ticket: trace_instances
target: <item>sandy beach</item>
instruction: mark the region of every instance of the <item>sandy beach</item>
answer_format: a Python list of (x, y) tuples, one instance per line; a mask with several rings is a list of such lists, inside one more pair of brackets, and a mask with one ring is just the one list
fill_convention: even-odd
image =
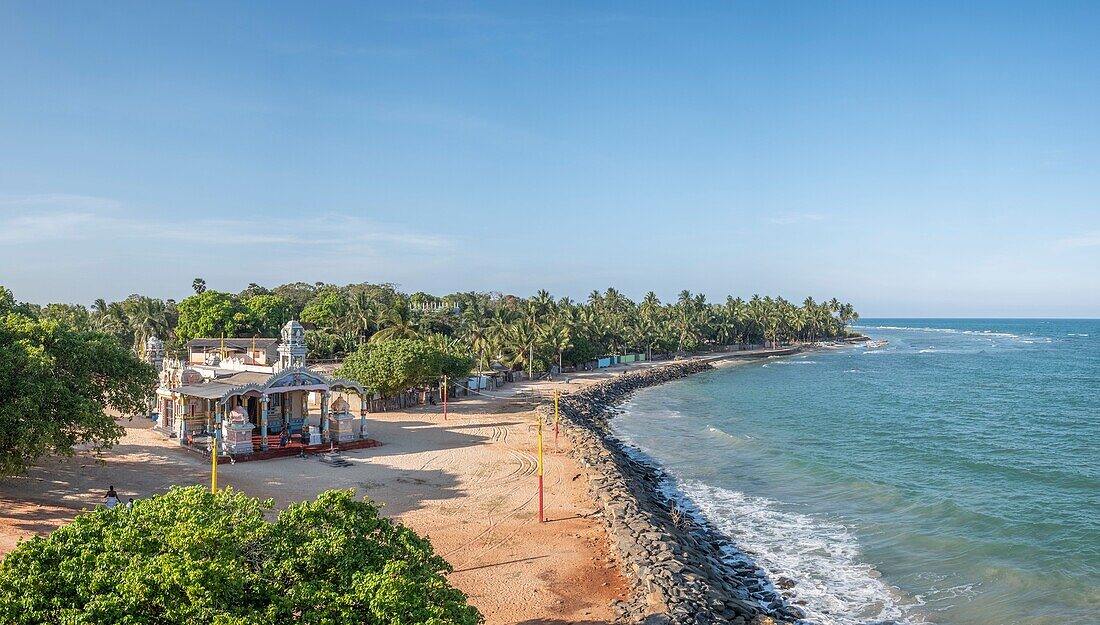
[[(274, 499), (277, 508), (310, 498), (327, 489), (350, 488), (382, 505), (383, 513), (428, 536), (437, 550), (455, 567), (450, 580), (468, 594), (490, 623), (609, 623), (614, 616), (610, 601), (624, 598), (627, 588), (609, 544), (606, 531), (587, 492), (584, 471), (567, 454), (567, 440), (563, 435), (555, 446), (552, 431), (545, 431), (546, 523), (536, 522), (536, 470), (537, 436), (533, 412), (538, 392), (546, 395), (555, 384), (564, 390), (615, 374), (605, 371), (575, 377), (572, 383), (515, 383), (494, 394), (503, 398), (473, 398), (450, 402), (447, 422), (439, 405), (370, 415), (370, 435), (384, 444), (380, 447), (344, 453), (351, 466), (333, 467), (314, 458), (291, 458), (219, 466), (219, 483), (258, 497)], [(121, 443), (98, 458), (83, 453), (69, 460), (49, 460), (30, 470), (26, 477), (6, 478), (0, 486), (0, 551), (7, 553), (23, 538), (47, 533), (84, 509), (102, 503), (106, 486), (114, 485), (122, 498), (147, 497), (175, 485), (209, 484), (208, 462), (152, 431), (148, 420), (121, 421), (128, 430)]]
[[(381, 505), (384, 514), (429, 537), (438, 552), (454, 567), (450, 580), (470, 596), (490, 624), (612, 623), (616, 616), (612, 603), (628, 598), (630, 590), (603, 520), (589, 491), (587, 471), (569, 454), (569, 437), (563, 435), (555, 442), (551, 427), (544, 430), (546, 523), (537, 523), (537, 425), (533, 409), (551, 399), (555, 389), (564, 395), (595, 383), (662, 363), (645, 362), (561, 376), (555, 381), (516, 382), (485, 395), (450, 401), (446, 422), (440, 405), (368, 414), (370, 436), (383, 444), (379, 447), (343, 452), (350, 465), (338, 468), (312, 457), (221, 464), (218, 483), (260, 498), (273, 498), (276, 509), (312, 498), (324, 490), (349, 488)], [(152, 421), (119, 419), (127, 432), (119, 444), (97, 457), (85, 451), (69, 459), (45, 459), (23, 476), (0, 481), (0, 555), (11, 551), (21, 539), (48, 533), (83, 510), (102, 503), (107, 486), (113, 485), (122, 499), (147, 497), (177, 485), (210, 484), (209, 461), (151, 430)], [(740, 364), (743, 353), (698, 355), (716, 366)], [(768, 350), (777, 355), (787, 350)]]

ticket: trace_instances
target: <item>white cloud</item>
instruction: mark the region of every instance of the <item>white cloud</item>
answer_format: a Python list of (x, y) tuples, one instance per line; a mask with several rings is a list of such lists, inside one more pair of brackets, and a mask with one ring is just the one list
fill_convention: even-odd
[(1059, 239), (1055, 243), (1056, 249), (1074, 249), (1100, 246), (1100, 231), (1093, 231), (1081, 235)]
[(814, 213), (795, 213), (782, 216), (775, 217), (769, 220), (772, 224), (781, 225), (790, 225), (809, 222), (821, 221), (827, 218), (825, 215)]
[(203, 276), (214, 289), (237, 290), (249, 282), (271, 284), (322, 279), (333, 282), (385, 281), (439, 284), (456, 270), (458, 257), (465, 267), (484, 266), (478, 248), (465, 245), (466, 240), (410, 225), (389, 225), (358, 215), (329, 211), (304, 210), (293, 216), (233, 213), (231, 217), (196, 211), (182, 211), (187, 217), (141, 211), (110, 200), (79, 196), (45, 195), (15, 198), (0, 196), (0, 282), (28, 301), (90, 301), (96, 297), (121, 298), (134, 291), (161, 297), (181, 297), (194, 276)]
[(98, 241), (108, 245), (138, 240), (148, 246), (175, 245), (184, 242), (218, 241), (221, 245), (276, 244), (294, 245), (298, 251), (320, 246), (330, 250), (351, 249), (365, 244), (402, 249), (407, 252), (440, 251), (450, 246), (450, 240), (439, 235), (391, 228), (354, 216), (335, 213), (311, 212), (308, 217), (273, 217), (266, 215), (228, 219), (198, 217), (189, 219), (185, 223), (135, 214), (113, 200), (85, 196), (50, 194), (0, 199), (0, 243), (15, 245), (45, 245), (66, 241)]

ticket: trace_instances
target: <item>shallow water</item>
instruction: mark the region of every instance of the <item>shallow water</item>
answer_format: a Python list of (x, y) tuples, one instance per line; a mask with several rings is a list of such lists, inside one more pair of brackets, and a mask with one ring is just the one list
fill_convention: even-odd
[(636, 393), (614, 425), (619, 435), (663, 465), (696, 508), (746, 548), (771, 575), (797, 581), (788, 594), (808, 611), (812, 621), (825, 624), (932, 622), (959, 625), (1100, 624), (1100, 320), (862, 320), (859, 329), (890, 344), (874, 350), (861, 346), (718, 369)]

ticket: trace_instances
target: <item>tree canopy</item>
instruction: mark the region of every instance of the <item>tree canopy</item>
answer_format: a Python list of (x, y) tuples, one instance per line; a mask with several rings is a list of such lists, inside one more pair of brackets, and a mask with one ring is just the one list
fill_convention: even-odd
[(393, 339), (370, 344), (364, 344), (346, 358), (336, 374), (359, 382), (369, 389), (388, 398), (411, 387), (434, 383), (444, 374), (456, 379), (468, 375), (473, 365), (472, 358), (437, 347), (424, 340), (414, 339)]
[(253, 283), (236, 295), (206, 289), (178, 303), (134, 295), (121, 302), (96, 301), (88, 310), (81, 305), (51, 304), (42, 309), (26, 304), (18, 305), (31, 314), (113, 334), (140, 354), (144, 339), (154, 335), (166, 339), (166, 351), (179, 356), (179, 344), (197, 336), (220, 337), (276, 336), (287, 319), (296, 318), (310, 325), (305, 337), (310, 359), (340, 359), (357, 351), (363, 343), (379, 344), (398, 339), (420, 341), (442, 336), (450, 353), (471, 358), (481, 370), (497, 362), (517, 370), (542, 371), (554, 364), (561, 366), (579, 365), (603, 356), (636, 352), (668, 355), (730, 346), (810, 342), (846, 336), (847, 326), (859, 317), (852, 305), (833, 299), (819, 301), (807, 296), (800, 305), (777, 296), (726, 297), (721, 301), (709, 301), (703, 294), (683, 291), (666, 303), (651, 291), (636, 302), (614, 288), (592, 291), (584, 301), (555, 297), (543, 289), (526, 298), (494, 292), (464, 292), (441, 296), (420, 292), (404, 294), (390, 284), (359, 283), (342, 286), (321, 282), (298, 282), (269, 288)]
[(229, 490), (214, 493), (196, 485), (137, 502), (131, 507), (102, 508), (82, 514), (49, 535), (23, 542), (0, 563), (0, 622), (13, 624), (126, 625), (138, 623), (244, 625), (297, 622), (303, 625), (475, 625), (482, 617), (443, 576), (452, 568), (434, 552), (429, 541), (407, 528), (381, 517), (373, 504), (355, 499), (352, 490), (323, 492), (315, 501), (291, 505), (270, 522), (264, 516), (271, 505)]
[(199, 337), (219, 337), (223, 335), (228, 337), (249, 336), (255, 333), (256, 320), (251, 310), (230, 294), (212, 290), (204, 289), (201, 293), (183, 299), (178, 305), (179, 317), (175, 332), (180, 341), (185, 341)]
[(282, 327), (295, 316), (291, 302), (279, 296), (267, 294), (260, 294), (248, 298), (243, 301), (244, 306), (249, 310), (252, 316), (256, 332), (261, 336), (273, 337), (278, 336)]
[[(130, 414), (142, 412), (145, 400), (156, 383), (156, 375), (151, 366), (137, 359), (133, 353), (113, 336), (102, 332), (77, 330), (64, 322), (50, 319), (40, 320), (22, 312), (0, 312), (0, 466), (0, 474), (19, 473), (45, 453), (71, 455), (77, 445), (90, 445), (94, 450), (117, 443), (124, 431), (105, 411), (109, 406)], [(12, 305), (2, 304), (5, 309), (12, 310)]]

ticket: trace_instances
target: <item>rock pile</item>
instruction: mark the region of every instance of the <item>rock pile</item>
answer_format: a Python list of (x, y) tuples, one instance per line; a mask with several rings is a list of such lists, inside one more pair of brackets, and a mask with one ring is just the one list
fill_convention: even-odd
[[(684, 361), (628, 373), (561, 397), (560, 410), (564, 433), (571, 438), (573, 456), (588, 469), (589, 485), (631, 586), (631, 598), (616, 605), (622, 623), (703, 625), (712, 624), (759, 625), (797, 621), (801, 615), (799, 608), (789, 605), (750, 557), (743, 553), (707, 521), (685, 512), (662, 491), (662, 470), (624, 448), (607, 425), (617, 406), (634, 390), (670, 381), (712, 368), (708, 362)], [(545, 418), (552, 419), (552, 408), (546, 406), (538, 408)]]

